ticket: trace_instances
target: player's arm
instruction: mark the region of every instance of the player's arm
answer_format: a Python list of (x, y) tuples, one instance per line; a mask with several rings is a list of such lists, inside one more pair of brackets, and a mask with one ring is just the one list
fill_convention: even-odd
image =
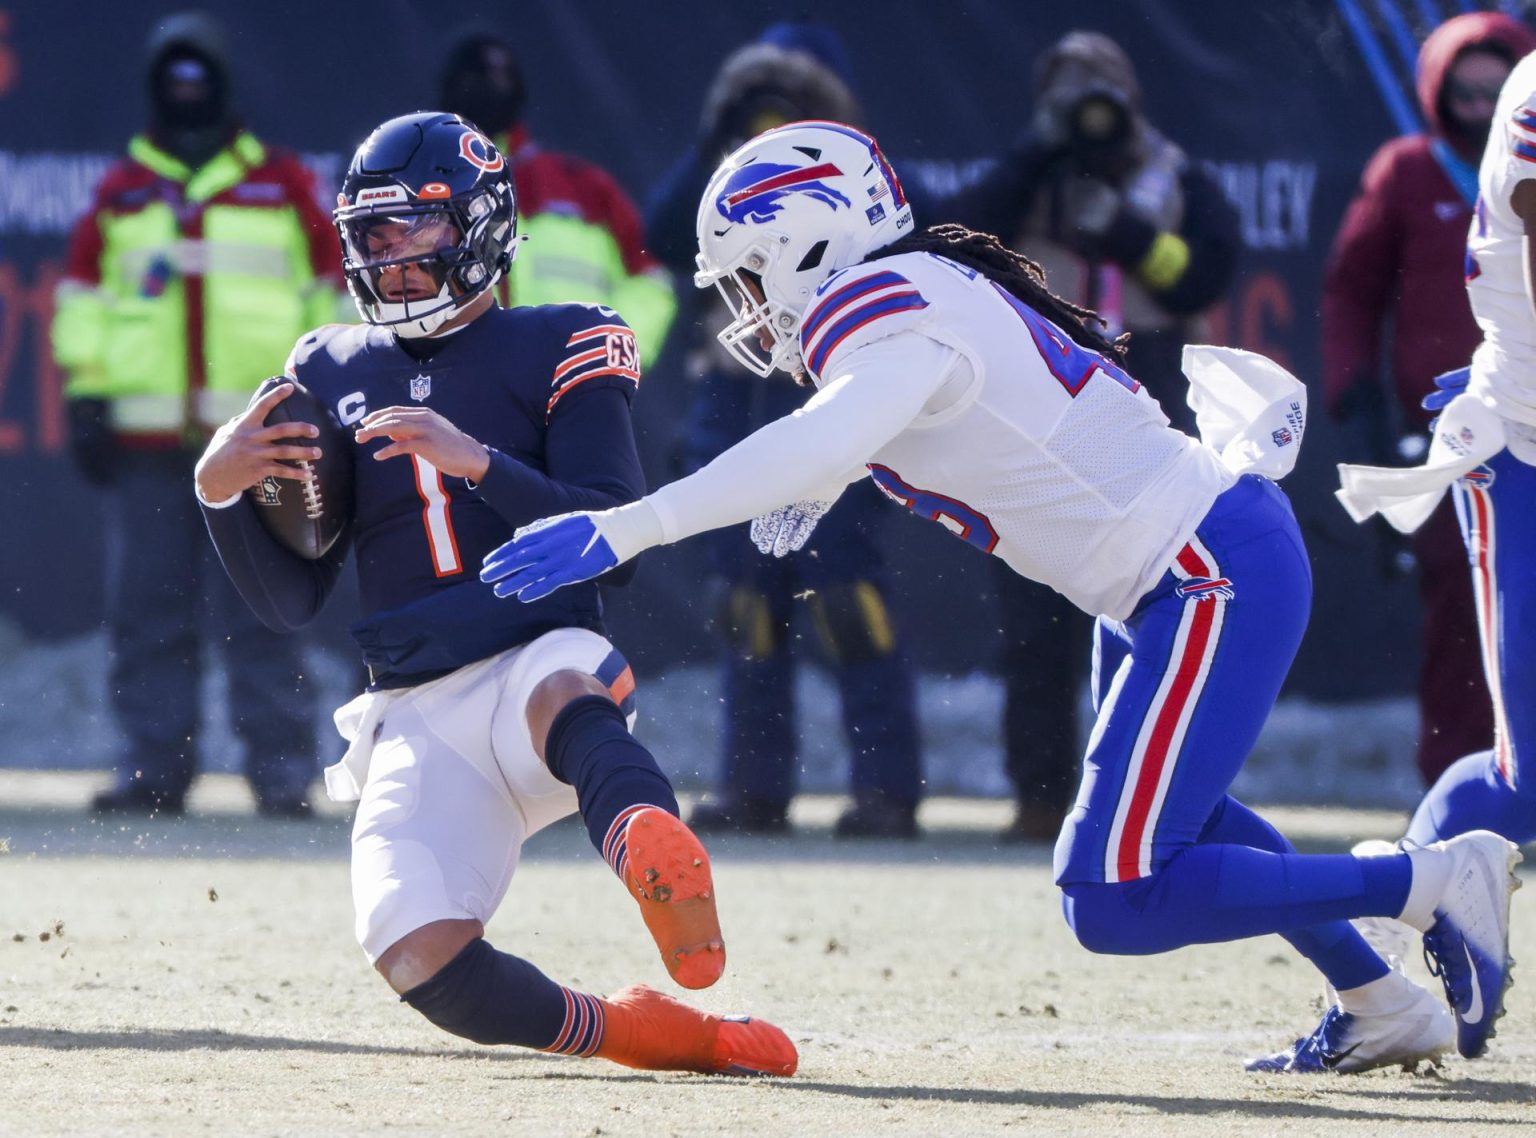
[(826, 496), (827, 488), (842, 482), (913, 421), (949, 375), (960, 354), (922, 334), (910, 333), (882, 339), (851, 354), (833, 379), (795, 413), (768, 424), (729, 449), (694, 474), (669, 485), (620, 512), (620, 524), (641, 523), (651, 544), (671, 543), (692, 535), (746, 521), (789, 503)]
[(1517, 183), (1511, 194), (1511, 207), (1523, 223), (1524, 231), (1523, 249), (1524, 276), (1527, 298), (1532, 307), (1533, 315), (1536, 315), (1536, 179), (1526, 179)]
[(958, 351), (918, 333), (903, 333), (877, 341), (849, 354), (836, 369), (837, 376), (798, 411), (761, 428), (695, 473), (623, 508), (595, 515), (581, 513), (520, 534), (488, 557), (482, 579), (498, 582), (497, 593), (535, 599), (562, 585), (596, 576), (651, 546), (675, 542), (694, 534), (746, 521), (775, 509), (816, 495), (851, 469), (862, 464), (910, 424), (963, 360)]
[(306, 474), (279, 461), (318, 458), (318, 448), (284, 441), (300, 436), (314, 438), (318, 430), (308, 423), (286, 423), (262, 426), (269, 412), (294, 389), (280, 385), (218, 430), (198, 463), (194, 477), (196, 494), (221, 562), (243, 599), (263, 623), (277, 632), (292, 631), (309, 623), (319, 612), (335, 584), (351, 541), (346, 533), (324, 557), (314, 561), (299, 558), (276, 541), (259, 520), (245, 491), (269, 476), (299, 480)]
[(606, 510), (634, 501), (646, 491), (633, 433), (629, 395), (615, 387), (601, 387), (574, 392), (551, 411), (545, 442), (547, 474), (496, 450), (490, 450), (487, 470), (474, 487), (482, 499), (515, 527), (555, 514), (586, 510)]

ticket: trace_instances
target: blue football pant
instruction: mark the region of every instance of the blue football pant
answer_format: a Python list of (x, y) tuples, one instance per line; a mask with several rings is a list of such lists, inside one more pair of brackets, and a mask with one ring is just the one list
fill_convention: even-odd
[(1289, 503), (1273, 482), (1249, 475), (1219, 498), (1173, 566), (1127, 621), (1099, 623), (1094, 679), (1099, 712), (1075, 808), (1056, 847), (1056, 870), (1067, 918), (1083, 944), (1095, 951), (1134, 955), (1270, 933), (1284, 933), (1337, 987), (1351, 988), (1385, 974), (1386, 966), (1346, 922), (1349, 917), (1398, 914), (1406, 900), (1411, 873), (1406, 856), (1362, 860), (1346, 855), (1297, 855), (1273, 830), (1226, 795), (1272, 707), (1304, 632), (1311, 598), (1310, 566)]
[(1476, 829), (1490, 829), (1519, 844), (1536, 840), (1536, 469), (1505, 451), (1459, 481), (1453, 491), (1472, 574), (1484, 668), (1494, 708), (1494, 748), (1464, 757), (1448, 769), (1424, 797), (1409, 827), (1408, 839), (1423, 844)]

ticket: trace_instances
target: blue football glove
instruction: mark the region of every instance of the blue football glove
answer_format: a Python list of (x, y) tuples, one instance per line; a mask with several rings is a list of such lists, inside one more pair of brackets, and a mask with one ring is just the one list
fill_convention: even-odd
[(1436, 390), (1426, 395), (1421, 401), (1421, 406), (1424, 410), (1437, 412), (1441, 411), (1455, 398), (1466, 390), (1470, 377), (1470, 366), (1437, 375), (1434, 380)]
[(501, 599), (516, 595), (522, 602), (531, 602), (547, 596), (560, 587), (593, 579), (618, 565), (618, 558), (589, 513), (575, 513), (542, 520), (517, 530), (512, 539), (484, 557), (480, 578), (483, 583), (494, 583), (494, 594)]

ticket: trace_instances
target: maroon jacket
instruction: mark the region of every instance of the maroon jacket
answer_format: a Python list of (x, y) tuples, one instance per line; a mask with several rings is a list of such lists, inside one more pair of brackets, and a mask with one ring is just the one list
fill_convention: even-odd
[(1322, 353), (1325, 402), (1331, 414), (1356, 381), (1380, 376), (1379, 356), (1385, 322), (1394, 317), (1390, 376), (1408, 423), (1421, 427), (1429, 417), (1418, 405), (1437, 374), (1466, 365), (1481, 338), (1466, 296), (1462, 271), (1471, 211), (1430, 150), (1433, 138), (1442, 137), (1474, 166), (1481, 157), (1474, 147), (1446, 131), (1439, 108), (1446, 74), (1459, 53), (1475, 46), (1499, 49), (1514, 62), (1536, 47), (1536, 34), (1516, 20), (1496, 13), (1469, 13), (1446, 21), (1425, 40), (1418, 63), (1418, 96), (1432, 133), (1399, 137), (1384, 144), (1371, 158), (1335, 239), (1327, 267), (1322, 300)]

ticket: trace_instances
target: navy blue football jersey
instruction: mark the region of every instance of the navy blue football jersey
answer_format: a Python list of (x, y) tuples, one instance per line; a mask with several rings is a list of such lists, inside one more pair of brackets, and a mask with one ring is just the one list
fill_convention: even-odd
[(316, 612), (349, 550), (355, 551), (363, 618), (353, 629), (378, 686), (420, 682), (562, 626), (601, 629), (601, 605), (594, 583), (568, 587), (533, 605), (498, 600), (477, 578), (482, 559), (522, 525), (550, 514), (618, 506), (645, 493), (628, 410), (640, 373), (633, 333), (611, 309), (575, 304), (490, 310), (457, 332), (404, 346), (387, 329), (366, 325), (330, 325), (304, 336), (290, 355), (287, 371), (335, 413), (342, 426), (355, 428), (367, 414), (390, 406), (429, 407), (490, 449), (491, 466), (480, 484), (445, 475), (419, 456), (373, 459), (389, 440), (353, 443), (355, 507), (347, 533), (320, 563), (305, 562), (252, 536), (243, 514), (256, 521), (247, 503), (205, 513), (221, 556), (241, 592), (269, 625), (291, 627)]

